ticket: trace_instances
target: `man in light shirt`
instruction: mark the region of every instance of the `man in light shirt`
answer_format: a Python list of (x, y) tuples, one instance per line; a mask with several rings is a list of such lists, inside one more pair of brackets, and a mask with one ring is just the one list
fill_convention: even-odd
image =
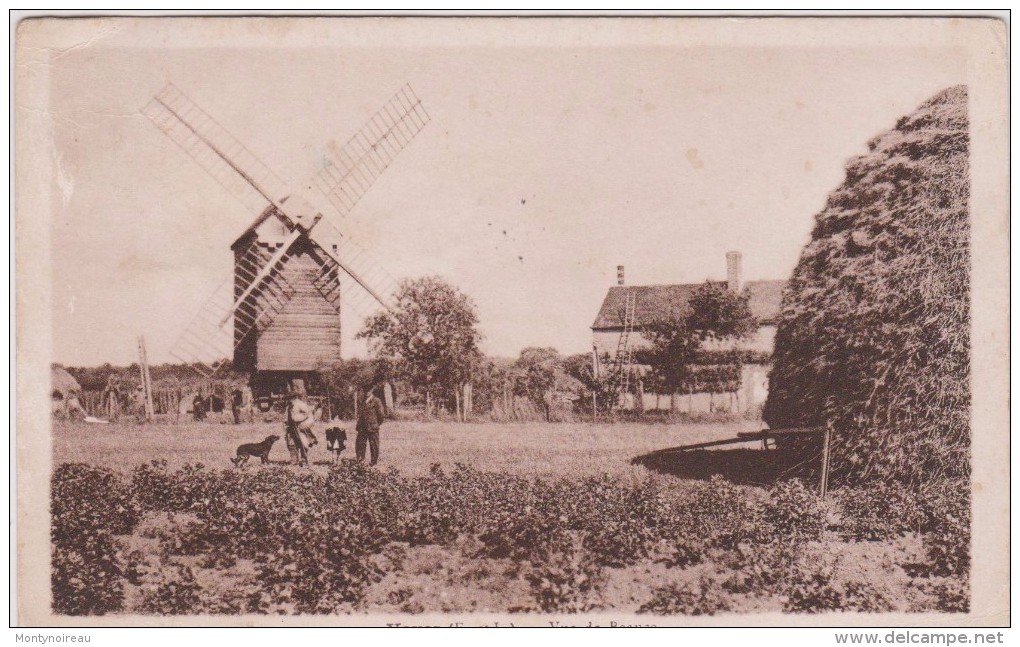
[(313, 409), (301, 396), (296, 390), (288, 393), (287, 420), (287, 431), (286, 436), (288, 448), (295, 458), (294, 462), (308, 464), (307, 449), (313, 447), (318, 442), (312, 430), (314, 419)]

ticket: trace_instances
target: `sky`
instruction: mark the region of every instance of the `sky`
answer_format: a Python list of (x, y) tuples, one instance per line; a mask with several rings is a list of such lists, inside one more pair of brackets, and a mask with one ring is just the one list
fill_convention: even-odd
[[(527, 346), (551, 346), (567, 354), (591, 349), (591, 323), (621, 264), (629, 284), (694, 282), (725, 277), (725, 252), (741, 251), (745, 280), (788, 278), (829, 192), (841, 183), (847, 158), (866, 152), (866, 142), (944, 87), (966, 82), (966, 63), (955, 50), (901, 45), (890, 39), (881, 47), (860, 47), (833, 39), (733, 38), (740, 25), (721, 26), (714, 41), (698, 31), (606, 23), (513, 24), (495, 33), (460, 22), (407, 31), (382, 23), (367, 29), (310, 21), (290, 26), (243, 23), (204, 25), (149, 20), (97, 26), (86, 41), (61, 33), (67, 45), (51, 49), (50, 95), (43, 106), (18, 105), (20, 110), (45, 110), (51, 115), (53, 172), (52, 267), (54, 360), (69, 365), (126, 364), (137, 360), (136, 336), (145, 334), (150, 362), (170, 361), (169, 351), (201, 301), (231, 274), (230, 244), (254, 216), (138, 112), (167, 82), (171, 82), (294, 187), (318, 171), (330, 140), (344, 141), (403, 84), (410, 82), (432, 119), (337, 228), (353, 234), (395, 278), (440, 275), (470, 296), (477, 305), (485, 353), (514, 357)], [(350, 338), (360, 324), (352, 313), (344, 317), (346, 355), (361, 355), (365, 348)]]

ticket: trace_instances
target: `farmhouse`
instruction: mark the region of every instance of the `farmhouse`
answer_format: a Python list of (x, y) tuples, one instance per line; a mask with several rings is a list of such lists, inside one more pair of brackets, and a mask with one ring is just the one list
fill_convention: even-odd
[[(763, 404), (768, 392), (768, 358), (772, 351), (785, 280), (742, 281), (742, 253), (732, 250), (726, 254), (726, 281), (715, 281), (731, 290), (749, 294), (749, 307), (758, 324), (758, 330), (747, 339), (710, 346), (705, 350), (737, 350), (750, 351), (754, 361), (744, 364), (741, 370), (739, 390), (721, 397), (717, 394), (693, 392), (685, 394), (681, 409), (693, 411), (727, 410), (753, 413)], [(633, 295), (633, 331), (626, 340), (630, 350), (649, 345), (642, 333), (643, 328), (663, 313), (683, 309), (700, 283), (636, 286), (625, 285), (624, 266), (618, 266), (618, 285), (609, 288), (592, 326), (594, 349), (600, 366), (609, 366), (615, 359), (621, 337), (626, 328), (627, 300)], [(644, 392), (642, 404), (645, 409), (668, 407), (671, 400), (658, 394)], [(645, 374), (648, 368), (634, 365), (633, 369), (639, 374)]]

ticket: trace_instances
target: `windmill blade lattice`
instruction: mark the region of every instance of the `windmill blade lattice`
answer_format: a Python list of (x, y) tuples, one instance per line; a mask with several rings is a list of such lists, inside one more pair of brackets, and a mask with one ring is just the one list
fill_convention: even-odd
[(273, 257), (271, 252), (253, 242), (235, 265), (235, 277), (221, 284), (205, 302), (174, 345), (171, 354), (207, 377), (214, 376), (232, 355), (235, 348), (245, 342), (252, 333), (258, 334), (268, 328), (290, 300), (295, 290), (281, 270), (292, 255), (287, 252), (277, 260), (271, 270), (234, 310), (235, 297), (244, 291)]
[[(367, 315), (377, 310), (380, 305), (388, 309), (392, 306), (394, 294), (397, 288), (397, 281), (360, 245), (348, 235), (343, 234), (330, 222), (323, 219), (310, 234), (315, 243), (330, 256), (327, 263), (339, 278), (340, 289), (345, 307), (350, 307), (360, 315)], [(335, 289), (326, 299), (330, 300), (335, 293)]]
[(379, 176), (431, 119), (409, 85), (404, 85), (342, 148), (330, 143), (331, 156), (323, 169), (313, 180), (313, 186), (327, 198), (341, 216), (347, 216)]
[(223, 127), (172, 85), (168, 85), (141, 110), (152, 122), (208, 172), (237, 199), (254, 213), (259, 213), (289, 193), (283, 181)]

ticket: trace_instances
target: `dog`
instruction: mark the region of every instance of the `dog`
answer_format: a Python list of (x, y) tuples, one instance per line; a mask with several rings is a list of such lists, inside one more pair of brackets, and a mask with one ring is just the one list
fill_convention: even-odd
[(327, 443), (326, 450), (334, 453), (334, 462), (339, 461), (340, 453), (345, 449), (347, 438), (347, 434), (346, 430), (338, 427), (331, 427), (325, 431)]
[(246, 464), (250, 457), (255, 456), (260, 458), (262, 464), (266, 464), (270, 461), (268, 457), (273, 444), (281, 438), (275, 435), (270, 435), (266, 439), (259, 443), (252, 443), (240, 445), (237, 449), (236, 458), (230, 458), (235, 467), (240, 467)]

